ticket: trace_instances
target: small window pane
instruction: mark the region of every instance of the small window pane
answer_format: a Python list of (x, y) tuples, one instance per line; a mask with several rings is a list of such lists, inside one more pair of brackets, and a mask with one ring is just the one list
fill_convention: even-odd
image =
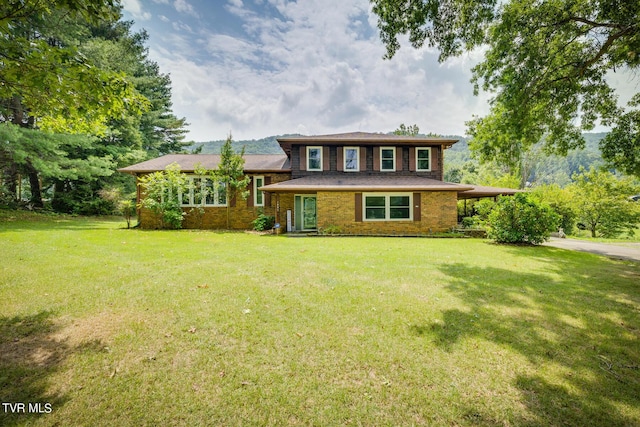
[(217, 196), (218, 205), (226, 205), (227, 201), (226, 200), (226, 188), (224, 183), (219, 183), (219, 185), (217, 189), (217, 193), (218, 197)]
[(259, 206), (263, 204), (263, 192), (257, 189), (264, 185), (263, 182), (263, 178), (257, 178), (255, 179), (256, 205), (258, 205)]
[(409, 196), (390, 196), (390, 205), (393, 206), (409, 206)]
[(358, 150), (354, 148), (349, 148), (345, 149), (345, 169), (348, 170), (357, 170), (358, 168)]
[(369, 207), (384, 207), (385, 205), (385, 197), (383, 196), (370, 196), (366, 197), (366, 206)]
[(193, 195), (193, 201), (194, 205), (201, 205), (203, 201), (203, 184), (202, 179), (198, 178), (194, 178), (192, 181), (191, 189), (190, 189)]
[(409, 208), (390, 208), (390, 219), (409, 219), (410, 217), (410, 213)]
[(319, 148), (309, 148), (308, 151), (308, 169), (311, 170), (321, 170), (321, 152)]
[(216, 198), (214, 184), (212, 180), (206, 178), (205, 183), (205, 190), (204, 188), (205, 196), (205, 204), (208, 205), (216, 205)]
[(366, 210), (366, 219), (385, 219), (385, 208), (371, 208), (367, 207)]
[(384, 170), (394, 170), (395, 168), (394, 149), (381, 149), (381, 169)]
[(430, 163), (429, 158), (430, 154), (430, 150), (426, 149), (422, 149), (417, 151), (417, 168), (423, 170), (429, 170), (430, 168)]

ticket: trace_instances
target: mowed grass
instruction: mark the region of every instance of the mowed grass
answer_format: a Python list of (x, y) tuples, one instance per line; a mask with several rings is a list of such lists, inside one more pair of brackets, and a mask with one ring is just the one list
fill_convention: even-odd
[(129, 426), (148, 425), (185, 426), (208, 425), (362, 425), (366, 426), (441, 425), (530, 425), (617, 426), (640, 425), (640, 265), (546, 247), (499, 246), (482, 240), (460, 239), (289, 237), (203, 231), (157, 231), (125, 230), (122, 221), (22, 215), (0, 212), (0, 401), (51, 404), (51, 413), (31, 414), (0, 412), (0, 425)]

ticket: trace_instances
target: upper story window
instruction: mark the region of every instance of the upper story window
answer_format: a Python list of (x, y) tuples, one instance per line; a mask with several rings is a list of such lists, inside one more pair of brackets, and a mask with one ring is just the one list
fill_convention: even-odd
[(427, 148), (416, 148), (416, 171), (431, 171), (431, 147)]
[(396, 152), (395, 147), (380, 147), (380, 171), (395, 171), (396, 159)]
[(264, 185), (264, 176), (253, 176), (253, 184), (254, 206), (264, 206), (264, 196), (263, 192), (258, 189)]
[(322, 155), (322, 147), (307, 147), (307, 171), (322, 171), (322, 166), (323, 162)]
[(344, 147), (344, 171), (355, 171), (355, 172), (359, 171), (359, 151), (360, 151), (358, 147)]

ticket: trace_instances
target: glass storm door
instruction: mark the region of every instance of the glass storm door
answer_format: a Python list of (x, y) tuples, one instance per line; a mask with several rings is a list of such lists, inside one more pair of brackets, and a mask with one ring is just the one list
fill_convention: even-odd
[(316, 196), (302, 196), (302, 204), (303, 226), (303, 230), (315, 230), (317, 225), (316, 220)]
[(294, 214), (295, 220), (295, 229), (298, 231), (315, 230), (317, 227), (317, 208), (316, 210), (317, 202), (316, 195), (295, 195), (295, 202)]

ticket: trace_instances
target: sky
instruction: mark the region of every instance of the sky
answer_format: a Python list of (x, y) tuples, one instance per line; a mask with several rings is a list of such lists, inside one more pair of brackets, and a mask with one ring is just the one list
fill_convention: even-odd
[(123, 0), (124, 18), (135, 21), (134, 30), (145, 29), (148, 33), (149, 58), (158, 63), (161, 72), (171, 76), (174, 115), (187, 118), (189, 132), (186, 139), (196, 141), (222, 140), (231, 132), (235, 140), (254, 139), (283, 134), (319, 135), (346, 132), (391, 132), (402, 124), (419, 126), (420, 132), (448, 135), (465, 135), (465, 122), (488, 113), (488, 94), (472, 95), (471, 68), (483, 58), (480, 50), (438, 64), (436, 49), (424, 48), (417, 50), (401, 39), (402, 47), (391, 61), (383, 59), (385, 48), (379, 38), (376, 19), (367, 0)]

